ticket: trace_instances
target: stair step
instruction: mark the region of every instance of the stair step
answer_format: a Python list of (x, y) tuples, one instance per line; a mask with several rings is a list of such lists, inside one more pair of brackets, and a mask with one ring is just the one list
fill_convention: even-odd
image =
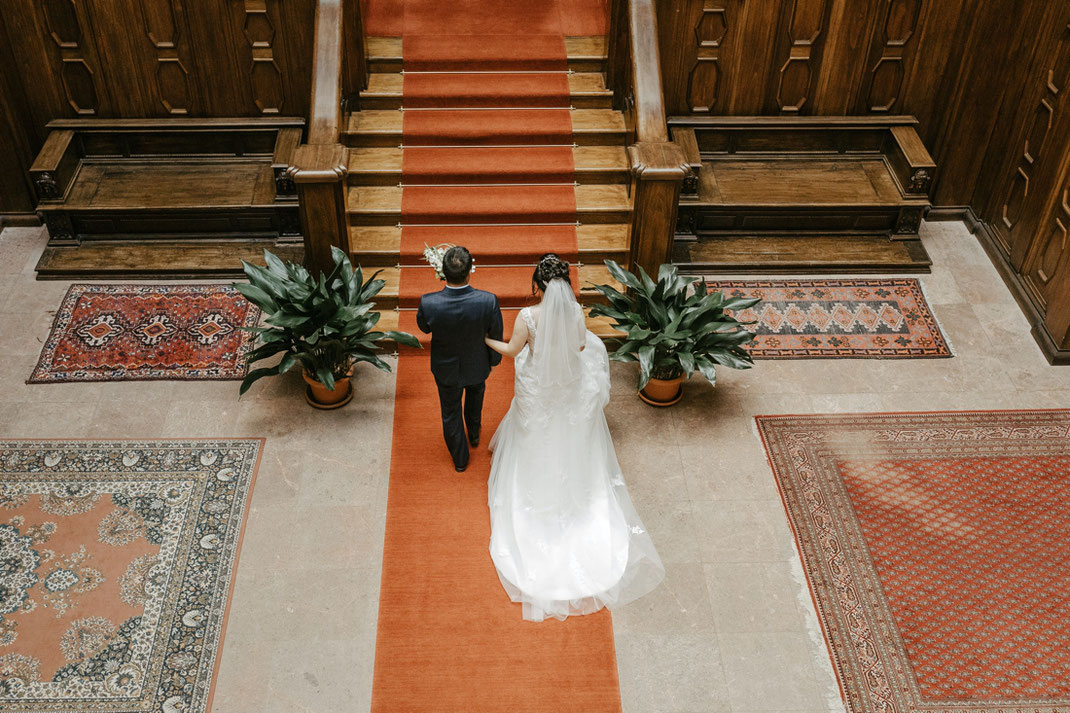
[[(544, 226), (531, 226), (523, 229), (492, 226), (429, 228), (416, 230), (428, 233), (427, 239), (416, 238), (422, 242), (431, 245), (443, 243), (464, 244), (471, 248), (479, 264), (511, 263), (516, 261), (517, 250), (510, 250), (504, 245), (496, 251), (477, 246), (490, 244), (504, 232), (514, 234), (519, 230), (529, 231), (535, 236), (522, 249), (531, 255), (540, 255), (553, 249), (548, 235), (541, 246), (537, 240), (548, 232)], [(355, 226), (350, 227), (350, 255), (357, 264), (372, 267), (422, 264), (422, 253), (402, 255), (402, 228), (395, 226)], [(630, 226), (626, 224), (579, 225), (575, 229), (580, 263), (599, 264), (607, 258), (626, 263), (630, 247)]]
[(768, 236), (704, 237), (686, 240), (677, 239), (674, 245), (673, 261), (686, 270), (731, 273), (760, 271), (764, 272), (823, 273), (842, 271), (875, 272), (928, 272), (932, 263), (920, 240), (892, 240), (885, 236), (824, 236), (805, 235), (801, 236)]
[(182, 241), (159, 240), (141, 244), (128, 240), (115, 241), (84, 241), (81, 245), (66, 247), (46, 247), (37, 265), (38, 277), (42, 279), (83, 278), (105, 278), (119, 276), (126, 278), (206, 278), (243, 278), (241, 261), (264, 265), (263, 252), (266, 248), (282, 259), (297, 262), (302, 262), (304, 250), (301, 244), (279, 244), (272, 240)]
[[(439, 140), (432, 144), (418, 138), (409, 138), (409, 145), (501, 145), (504, 140), (509, 144), (544, 145), (548, 142), (539, 138), (495, 138), (485, 132), (456, 129), (457, 139), (451, 138), (451, 125), (460, 122), (475, 122), (483, 129), (501, 127), (506, 130), (531, 120), (538, 121), (545, 111), (547, 121), (567, 110), (472, 109), (468, 110), (419, 110), (421, 122), (441, 122), (446, 140)], [(396, 147), (405, 143), (403, 136), (403, 123), (406, 112), (401, 110), (370, 110), (350, 113), (345, 133), (346, 143), (353, 147)], [(623, 115), (612, 109), (567, 109), (571, 125), (570, 139), (554, 138), (550, 141), (558, 144), (568, 140), (578, 145), (624, 145), (626, 137), (626, 128)]]
[[(575, 219), (582, 223), (625, 223), (630, 221), (631, 202), (625, 186), (617, 184), (574, 186), (460, 186), (407, 188), (412, 194), (408, 197), (423, 211), (423, 215), (402, 216), (402, 186), (348, 186), (347, 205), (352, 225), (445, 224), (492, 223), (569, 223), (573, 214), (570, 193), (575, 192)], [(544, 194), (546, 200), (532, 207), (532, 193)]]
[[(440, 289), (443, 283), (436, 278), (430, 267), (424, 265), (411, 267), (383, 267), (378, 277), (387, 283), (374, 300), (378, 309), (411, 308), (418, 306), (418, 295)], [(531, 276), (534, 266), (490, 266), (482, 267), (478, 266), (472, 277), (472, 285), (477, 288), (488, 289), (480, 285), (489, 285), (496, 294), (502, 307), (522, 307), (533, 303), (531, 291)], [(588, 304), (602, 301), (601, 294), (592, 288), (591, 284), (608, 284), (618, 289), (624, 289), (612, 277), (605, 265), (581, 265), (573, 268), (573, 286), (580, 286), (579, 299), (581, 303)], [(408, 286), (417, 296), (399, 300), (399, 287), (404, 272)]]
[[(563, 151), (571, 154), (574, 180), (580, 184), (625, 183), (629, 180), (629, 166), (625, 149), (621, 146), (577, 146), (559, 149), (538, 147), (506, 148), (484, 147), (446, 147), (409, 150), (411, 168), (413, 152), (424, 152), (432, 158), (441, 157), (441, 173), (423, 172), (415, 177), (403, 176), (403, 149), (395, 147), (359, 147), (351, 150), (349, 156), (349, 183), (363, 185), (396, 185), (403, 182), (415, 184), (486, 183), (532, 183), (555, 182), (561, 180), (558, 159)], [(474, 165), (473, 170), (457, 168), (463, 165)]]
[[(377, 330), (390, 330), (407, 329), (420, 339), (425, 348), (430, 344), (430, 335), (423, 334), (414, 326), (415, 322), (413, 315), (416, 310), (410, 309), (403, 311), (396, 309), (384, 309), (377, 303), (378, 308), (383, 309), (380, 320), (376, 326)], [(586, 319), (587, 329), (603, 340), (622, 337), (623, 333), (614, 328), (612, 319), (605, 317), (592, 317), (588, 314)], [(509, 332), (519, 310), (506, 308), (502, 312), (507, 336)], [(401, 324), (403, 315), (405, 316), (405, 324)]]
[[(604, 72), (606, 58), (606, 45), (605, 38), (601, 36), (565, 37), (565, 50), (567, 57), (567, 68), (577, 72)], [(366, 42), (369, 70), (374, 73), (400, 72), (403, 68), (402, 51), (402, 39), (398, 37), (369, 37)]]
[[(369, 78), (368, 88), (361, 93), (360, 108), (366, 110), (430, 107), (445, 108), (468, 107), (492, 107), (496, 108), (546, 106), (585, 108), (611, 108), (612, 92), (605, 88), (603, 76), (599, 73), (556, 74), (552, 73), (506, 73), (502, 74), (462, 73), (409, 74), (407, 79), (404, 73), (372, 73)], [(567, 86), (569, 96), (558, 95), (554, 90), (558, 85)], [(432, 82), (436, 85), (432, 93), (428, 93), (428, 86)]]

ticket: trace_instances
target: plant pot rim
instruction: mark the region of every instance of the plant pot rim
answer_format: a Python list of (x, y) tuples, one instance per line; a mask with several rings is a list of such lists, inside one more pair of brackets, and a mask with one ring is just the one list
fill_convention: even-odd
[(676, 396), (666, 401), (662, 401), (651, 398), (645, 392), (645, 387), (638, 392), (639, 398), (649, 405), (660, 407), (664, 407), (671, 406), (679, 402), (683, 396), (683, 390), (681, 386), (685, 376), (681, 373), (680, 375), (671, 379), (660, 379), (651, 377), (650, 381), (655, 381), (667, 385), (677, 384)]

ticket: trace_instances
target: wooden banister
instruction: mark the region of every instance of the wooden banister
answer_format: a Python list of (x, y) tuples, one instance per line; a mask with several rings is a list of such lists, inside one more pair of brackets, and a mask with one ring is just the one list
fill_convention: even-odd
[(689, 171), (684, 151), (669, 139), (663, 94), (656, 16), (653, 0), (608, 0), (607, 86), (614, 90), (615, 106), (625, 113), (627, 125), (635, 143), (628, 150), (633, 205), (631, 239), (631, 264), (655, 275), (661, 263), (670, 262), (681, 186)]
[[(346, 202), (346, 182), (348, 174), (348, 149), (340, 140), (343, 123), (343, 94), (346, 48), (344, 16), (355, 13), (359, 16), (359, 0), (318, 0), (315, 14), (312, 82), (307, 139), (294, 153), (293, 163), (287, 171), (297, 188), (301, 226), (305, 245), (305, 266), (314, 273), (321, 271), (329, 272), (333, 265), (331, 247), (336, 246), (348, 252), (349, 229)], [(363, 38), (359, 44), (363, 52)]]

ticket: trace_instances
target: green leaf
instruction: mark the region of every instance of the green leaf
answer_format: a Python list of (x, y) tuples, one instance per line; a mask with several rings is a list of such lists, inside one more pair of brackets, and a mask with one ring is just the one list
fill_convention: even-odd
[(246, 283), (236, 283), (232, 286), (248, 300), (258, 307), (262, 310), (269, 313), (278, 311), (279, 307), (274, 298), (261, 288), (255, 285)]
[(308, 315), (287, 314), (280, 310), (271, 315), (267, 319), (268, 323), (281, 327), (296, 327), (304, 324), (310, 320)]
[(335, 386), (335, 381), (330, 369), (325, 365), (321, 364), (316, 366), (315, 377), (327, 390), (333, 390)]
[(716, 372), (715, 365), (708, 359), (704, 357), (701, 357), (696, 360), (696, 365), (699, 370), (711, 385), (716, 385)]
[(614, 279), (626, 286), (633, 289), (640, 289), (640, 284), (634, 275), (626, 270), (613, 260), (606, 259), (604, 262)]
[(695, 370), (696, 366), (694, 355), (690, 352), (686, 351), (681, 351), (677, 353), (677, 358), (686, 376), (690, 377)]
[(239, 395), (244, 395), (253, 383), (266, 376), (277, 374), (277, 367), (271, 367), (269, 368), (260, 368), (250, 371), (243, 380), (240, 386)]

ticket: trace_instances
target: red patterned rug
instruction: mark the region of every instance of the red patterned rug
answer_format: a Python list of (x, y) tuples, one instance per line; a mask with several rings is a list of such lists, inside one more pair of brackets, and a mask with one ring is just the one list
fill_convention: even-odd
[(235, 440), (118, 442), (0, 441), (0, 711), (7, 713), (99, 713), (168, 712), (205, 713), (209, 710), (245, 519), (263, 442), (260, 438)]
[(722, 290), (730, 296), (761, 297), (763, 301), (754, 308), (743, 311), (738, 318), (755, 322), (756, 340), (748, 349), (758, 359), (851, 358), (941, 358), (953, 356), (949, 345), (925, 299), (919, 281), (913, 278), (851, 279), (707, 280), (711, 290)]
[(230, 286), (224, 285), (108, 285), (74, 284), (70, 288), (59, 309), (39, 361), (27, 383), (147, 380), (227, 380), (244, 378), (247, 371), (245, 356), (250, 349), (253, 335), (241, 328), (257, 326), (261, 312)]
[(855, 712), (1070, 713), (1070, 454), (1070, 411), (1031, 411), (757, 417), (757, 422), (787, 510), (848, 711)]

